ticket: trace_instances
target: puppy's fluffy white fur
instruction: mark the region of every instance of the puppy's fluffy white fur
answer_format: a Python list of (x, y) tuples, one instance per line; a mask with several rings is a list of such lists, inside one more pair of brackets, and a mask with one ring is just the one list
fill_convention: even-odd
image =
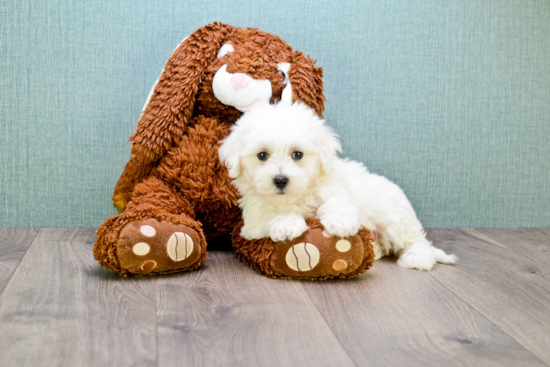
[[(447, 254), (436, 248), (426, 239), (425, 232), (405, 194), (399, 187), (384, 177), (371, 173), (359, 162), (338, 158), (337, 153), (342, 151), (339, 139), (332, 129), (307, 106), (301, 103), (280, 103), (276, 105), (265, 105), (245, 113), (232, 128), (232, 132), (222, 143), (219, 150), (220, 160), (226, 164), (230, 176), (242, 196), (239, 203), (243, 213), (244, 225), (240, 234), (248, 240), (269, 237), (274, 241), (292, 240), (308, 230), (305, 219), (313, 217), (318, 218), (331, 236), (346, 237), (355, 235), (363, 225), (376, 234), (377, 239), (374, 243), (375, 260), (392, 253), (399, 257), (398, 264), (404, 267), (431, 271), (436, 262), (451, 264), (456, 263), (456, 256)], [(287, 185), (281, 189), (275, 185), (274, 178), (280, 175), (288, 179)], [(261, 160), (257, 154), (267, 153), (267, 159)]]

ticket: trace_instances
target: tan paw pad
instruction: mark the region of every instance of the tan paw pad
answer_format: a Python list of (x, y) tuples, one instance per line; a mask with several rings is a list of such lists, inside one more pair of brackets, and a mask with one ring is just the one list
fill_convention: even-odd
[(143, 256), (148, 254), (150, 251), (150, 245), (144, 242), (139, 242), (135, 244), (132, 249), (133, 253), (139, 256)]
[(344, 252), (342, 253), (349, 251), (351, 248), (351, 243), (347, 240), (342, 239), (337, 242), (335, 246), (336, 246), (336, 249), (340, 252)]
[(172, 234), (168, 241), (167, 246), (167, 251), (170, 258), (174, 261), (182, 261), (186, 259), (190, 256), (193, 251), (193, 241), (190, 236), (182, 232), (177, 232)]
[(319, 250), (313, 245), (309, 243), (299, 243), (292, 246), (288, 251), (286, 255), (286, 262), (289, 267), (290, 268), (296, 271), (307, 271), (311, 270), (319, 263), (320, 255)]
[(156, 232), (155, 228), (149, 225), (143, 225), (140, 227), (140, 231), (144, 236), (149, 237), (154, 237), (156, 234)]
[(153, 260), (146, 260), (141, 266), (141, 270), (147, 271), (151, 271), (152, 270), (157, 266), (157, 262)]
[(333, 269), (337, 271), (342, 271), (347, 268), (348, 265), (346, 261), (342, 259), (337, 259), (333, 264)]

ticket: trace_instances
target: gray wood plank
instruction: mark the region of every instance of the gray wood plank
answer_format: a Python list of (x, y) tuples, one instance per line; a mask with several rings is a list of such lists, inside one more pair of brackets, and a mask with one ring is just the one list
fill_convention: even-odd
[(0, 297), (0, 366), (109, 366), (156, 365), (155, 296), (154, 278), (124, 279), (115, 274), (100, 269), (92, 255), (92, 248), (95, 238), (94, 229), (79, 230), (69, 229), (42, 229), (14, 273), (11, 280)]
[(545, 346), (550, 345), (550, 278), (548, 270), (549, 229), (534, 229), (430, 230), (429, 236), (438, 247), (457, 254), (461, 260), (457, 266), (438, 266), (430, 273), (401, 269), (392, 259), (376, 262), (374, 268), (361, 277), (347, 281), (309, 282), (270, 279), (257, 274), (238, 261), (232, 252), (211, 252), (205, 267), (198, 271), (167, 276), (125, 279), (99, 268), (90, 251), (95, 239), (94, 230), (45, 229), (32, 241), (37, 230), (0, 229), (0, 284), (5, 289), (0, 295), (0, 366), (25, 365), (170, 365), (352, 365), (516, 365), (550, 365), (550, 356)]
[(440, 282), (482, 314), (488, 319), (547, 364), (550, 364), (550, 302), (550, 274), (545, 266), (525, 256), (523, 252), (508, 247), (492, 239), (488, 240), (479, 239), (479, 235), (473, 236), (471, 230), (445, 229), (433, 229), (428, 232), (428, 236), (439, 247), (449, 252), (455, 253), (460, 259), (458, 266), (450, 267), (444, 271), (433, 272), (428, 274)]
[(13, 273), (25, 254), (28, 248), (38, 232), (38, 228), (0, 228), (0, 294), (2, 293)]
[(201, 270), (176, 276), (163, 277), (158, 283), (158, 325), (159, 365), (166, 366), (304, 366), (349, 366), (354, 364), (302, 288), (300, 281), (271, 279), (258, 274), (239, 262), (232, 252), (210, 252), (205, 267)]
[(496, 242), (501, 244), (516, 252), (520, 252), (524, 256), (545, 266), (550, 269), (550, 228), (489, 228), (487, 229), (468, 229), (464, 231), (470, 235), (485, 241), (490, 241), (489, 238)]
[[(480, 314), (434, 279), (428, 273), (399, 267), (394, 259), (383, 259), (376, 262), (371, 270), (359, 277), (348, 281), (335, 281), (301, 284), (358, 366), (493, 366), (516, 365), (545, 366), (542, 362)], [(435, 274), (454, 272), (454, 266), (439, 265), (431, 272)]]

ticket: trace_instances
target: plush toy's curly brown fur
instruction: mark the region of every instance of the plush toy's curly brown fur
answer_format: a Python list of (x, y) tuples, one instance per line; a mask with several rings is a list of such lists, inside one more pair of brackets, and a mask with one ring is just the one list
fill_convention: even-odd
[[(283, 88), (283, 75), (278, 73), (277, 63), (290, 62), (289, 77), (293, 92), (292, 98), (308, 105), (321, 117), (324, 103), (321, 68), (314, 65), (314, 61), (300, 51), (294, 51), (280, 37), (251, 28), (243, 29), (219, 23), (215, 23), (198, 29), (180, 44), (168, 61), (150, 99), (139, 120), (136, 132), (131, 136), (132, 154), (115, 188), (113, 201), (120, 214), (107, 219), (97, 232), (98, 236), (94, 248), (94, 255), (101, 265), (124, 276), (162, 273), (195, 269), (206, 260), (207, 241), (229, 241), (233, 231), (233, 245), (240, 258), (252, 267), (269, 276), (278, 277), (277, 273), (268, 266), (261, 265), (266, 257), (253, 255), (251, 249), (259, 245), (254, 251), (264, 252), (276, 245), (269, 241), (251, 242), (244, 240), (234, 230), (239, 225), (240, 213), (237, 204), (239, 194), (232, 185), (226, 169), (220, 164), (217, 152), (218, 142), (228, 135), (230, 127), (241, 114), (237, 109), (223, 104), (215, 97), (212, 87), (213, 76), (224, 63), (229, 73), (244, 73), (255, 79), (268, 79), (272, 86), (272, 101), (280, 99)], [(202, 253), (196, 263), (169, 271), (158, 267), (148, 272), (135, 273), (121, 265), (119, 236), (127, 223), (154, 219), (159, 231), (165, 222), (180, 225), (181, 231), (197, 233), (201, 243), (194, 248)], [(368, 234), (362, 232), (365, 249), (365, 257), (362, 265), (352, 273), (339, 277), (350, 277), (365, 271), (372, 264), (372, 248)], [(235, 50), (222, 58), (217, 58), (218, 48), (230, 41)]]

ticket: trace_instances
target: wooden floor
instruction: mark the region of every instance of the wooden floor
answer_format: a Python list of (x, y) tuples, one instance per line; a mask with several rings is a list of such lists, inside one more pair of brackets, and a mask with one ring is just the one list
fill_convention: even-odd
[(429, 229), (429, 236), (436, 246), (459, 256), (460, 262), (455, 266), (438, 265), (431, 273), (400, 268), (392, 258), (379, 261), (365, 274), (352, 280), (320, 282), (270, 279), (259, 275), (238, 261), (232, 252), (211, 251), (205, 266), (198, 271), (162, 276), (126, 279), (100, 268), (93, 258), (91, 250), (95, 239), (94, 229), (0, 229), (0, 366), (295, 366), (550, 366), (550, 229)]

